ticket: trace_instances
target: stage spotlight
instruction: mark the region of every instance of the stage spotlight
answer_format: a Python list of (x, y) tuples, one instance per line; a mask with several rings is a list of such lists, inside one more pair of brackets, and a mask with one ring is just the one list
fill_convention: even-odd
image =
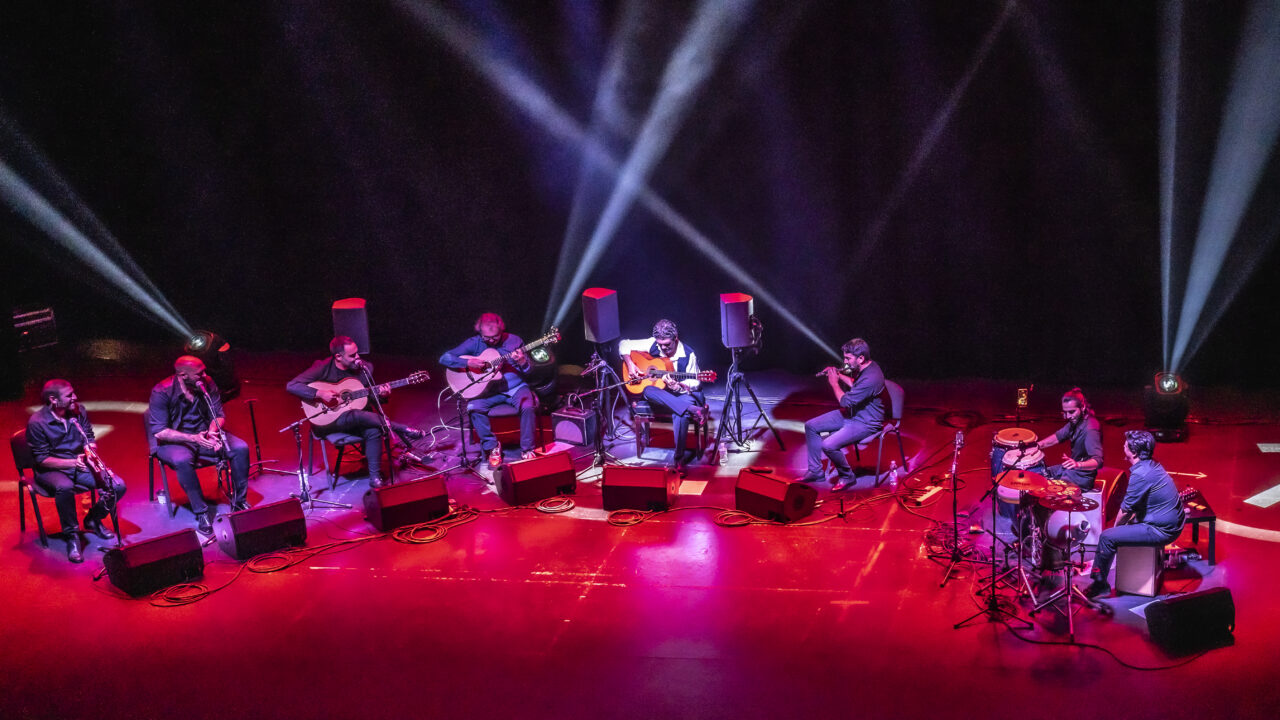
[(1155, 377), (1155, 384), (1157, 391), (1163, 394), (1174, 394), (1180, 392), (1182, 385), (1181, 379), (1177, 374), (1166, 371), (1157, 374)]
[(183, 348), (184, 353), (200, 358), (205, 364), (207, 373), (217, 385), (220, 397), (223, 403), (240, 395), (240, 382), (236, 374), (230, 352), (231, 348), (230, 343), (213, 331), (199, 330), (191, 334)]
[(1156, 373), (1152, 384), (1145, 386), (1143, 407), (1146, 427), (1159, 442), (1180, 442), (1186, 439), (1187, 433), (1186, 419), (1189, 413), (1190, 401), (1187, 392), (1187, 386), (1177, 374), (1167, 371)]

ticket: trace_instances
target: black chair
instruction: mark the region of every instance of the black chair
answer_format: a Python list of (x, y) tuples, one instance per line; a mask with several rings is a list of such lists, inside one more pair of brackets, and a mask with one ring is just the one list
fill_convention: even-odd
[(855, 447), (855, 456), (860, 462), (860, 451), (869, 448), (873, 442), (878, 443), (875, 487), (882, 483), (881, 473), (884, 437), (890, 433), (896, 437), (901, 461), (901, 472), (906, 474), (908, 466), (900, 431), (905, 405), (905, 394), (903, 388), (895, 382), (887, 380), (880, 399), (888, 412), (881, 430), (858, 443)]
[[(170, 487), (167, 470), (174, 469), (171, 465), (158, 456), (158, 444), (152, 442), (150, 449), (148, 461), (149, 469), (149, 499), (155, 502), (156, 496), (155, 469), (159, 465), (164, 494), (169, 500), (169, 517), (175, 517), (178, 507), (172, 500), (173, 496)], [(229, 465), (225, 464), (219, 465), (217, 461), (197, 455), (195, 462), (196, 471), (210, 467), (217, 467), (217, 484), (218, 490), (229, 503), (232, 496), (232, 488)]]
[[(25, 534), (26, 517), (24, 488), (29, 496), (39, 534), (40, 541), (43, 547), (48, 547), (48, 538), (44, 525), (37, 498), (41, 496), (52, 500), (52, 495), (33, 481), (36, 471), (36, 462), (28, 444), (25, 427), (13, 433), (9, 441), (19, 477), (18, 482), (18, 492), (20, 520), (20, 533)], [(97, 502), (97, 489), (77, 488), (76, 494), (90, 491), (93, 504)], [(31, 477), (26, 476), (27, 471), (31, 471)]]
[[(674, 420), (670, 411), (664, 408), (655, 408), (646, 399), (633, 399), (629, 403), (632, 419), (632, 427), (636, 442), (636, 459), (642, 459), (643, 452), (650, 446), (652, 423), (659, 422), (671, 425), (674, 433)], [(699, 460), (703, 457), (709, 442), (709, 421), (705, 423), (696, 415), (688, 421), (695, 434), (695, 449)]]
[[(326, 473), (329, 477), (330, 490), (336, 489), (338, 482), (338, 471), (341, 467), (342, 459), (347, 447), (354, 446), (357, 452), (363, 452), (364, 437), (338, 431), (324, 432), (323, 428), (312, 426), (310, 432), (310, 437), (308, 453), (308, 468), (314, 468), (314, 459), (317, 442), (319, 443), (322, 462)], [(337, 456), (332, 466), (330, 465), (326, 443), (337, 449)], [(384, 447), (388, 439), (384, 437)]]

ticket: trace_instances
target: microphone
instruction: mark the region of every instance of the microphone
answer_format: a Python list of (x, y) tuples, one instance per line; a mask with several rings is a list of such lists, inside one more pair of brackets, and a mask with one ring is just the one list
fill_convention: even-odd
[(965, 443), (963, 432), (958, 430), (956, 434), (955, 443), (955, 448), (959, 449), (964, 447)]

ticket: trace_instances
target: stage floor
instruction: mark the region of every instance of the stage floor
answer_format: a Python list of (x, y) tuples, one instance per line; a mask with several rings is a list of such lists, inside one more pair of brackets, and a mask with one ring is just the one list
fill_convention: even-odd
[[(694, 465), (674, 510), (623, 528), (606, 521), (592, 448), (573, 448), (579, 480), (572, 511), (555, 514), (507, 507), (480, 475), (456, 471), (444, 473), (451, 500), (480, 513), (432, 542), (414, 545), (385, 536), (343, 544), (276, 572), (251, 572), (209, 544), (203, 583), (215, 592), (199, 602), (172, 608), (127, 598), (99, 575), (102, 555), (93, 541), (82, 565), (68, 564), (61, 539), (42, 549), (32, 526), (19, 533), (12, 459), (0, 480), (0, 584), (6, 610), (0, 633), (3, 717), (493, 717), (1096, 717), (1276, 717), (1280, 692), (1271, 674), (1280, 663), (1275, 595), (1280, 505), (1263, 508), (1244, 501), (1280, 483), (1280, 453), (1263, 452), (1259, 444), (1280, 443), (1280, 406), (1275, 396), (1197, 388), (1189, 440), (1158, 447), (1157, 456), (1180, 484), (1199, 488), (1218, 514), (1216, 566), (1198, 558), (1165, 576), (1164, 595), (1226, 586), (1234, 596), (1238, 628), (1234, 644), (1196, 656), (1169, 657), (1151, 642), (1140, 610), (1151, 598), (1121, 595), (1075, 615), (1075, 644), (1059, 611), (1041, 611), (1026, 632), (981, 620), (961, 630), (952, 626), (982, 609), (975, 592), (985, 568), (962, 565), (957, 577), (940, 588), (945, 565), (929, 558), (929, 534), (950, 531), (953, 495), (943, 491), (922, 508), (910, 505), (910, 489), (949, 469), (956, 429), (966, 430), (957, 503), (962, 541), (986, 549), (989, 506), (978, 501), (987, 488), (991, 434), (1013, 424), (1014, 384), (983, 380), (901, 381), (906, 390), (905, 447), (912, 469), (897, 495), (873, 484), (874, 451), (863, 454), (858, 487), (839, 494), (819, 485), (819, 508), (801, 524), (729, 527), (716, 522), (721, 509), (733, 509), (736, 476), (746, 466), (765, 466), (794, 479), (804, 471), (803, 420), (835, 406), (820, 379), (748, 369), (747, 377), (786, 446), (784, 451), (763, 423), (723, 463)], [(127, 541), (134, 542), (194, 526), (185, 507), (173, 518), (148, 499), (146, 449), (140, 415), (151, 385), (168, 373), (164, 354), (118, 348), (110, 361), (49, 353), (31, 377), (67, 376), (91, 411), (104, 457), (130, 486), (121, 511)], [(229, 430), (253, 444), (247, 400), (252, 397), (262, 456), (286, 474), (261, 474), (250, 482), (254, 504), (284, 499), (297, 490), (297, 451), (291, 434), (276, 432), (301, 416), (283, 384), (313, 358), (286, 352), (238, 355), (243, 393), (228, 404)], [(443, 383), (439, 380), (395, 391), (389, 410), (396, 419), (436, 431), (437, 443), (416, 443), (433, 465), (401, 470), (402, 482), (457, 464), (452, 402), (438, 409)], [(358, 465), (347, 464), (347, 478), (332, 492), (322, 476), (312, 478), (319, 497), (356, 506), (307, 511), (308, 547), (377, 535), (359, 509), (367, 484)], [(1085, 388), (1103, 421), (1107, 467), (1122, 467), (1122, 430), (1141, 427), (1141, 389)], [(1044, 436), (1060, 427), (1057, 397), (1066, 387), (1038, 387), (1022, 425)], [(21, 428), (37, 400), (38, 383), (30, 383), (25, 399), (0, 404), (4, 431)], [(375, 359), (384, 382), (435, 364), (399, 357)], [(620, 463), (639, 464), (629, 435), (610, 445)], [(724, 385), (708, 388), (715, 417), (720, 418)], [(663, 466), (671, 451), (653, 448), (642, 464)], [(1026, 618), (1030, 606), (1007, 592), (1010, 607)], [(45, 499), (41, 510), (53, 530), (54, 506)]]

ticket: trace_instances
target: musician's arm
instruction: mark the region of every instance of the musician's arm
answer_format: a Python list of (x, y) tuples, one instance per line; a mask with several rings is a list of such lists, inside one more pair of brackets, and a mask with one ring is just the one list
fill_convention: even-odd
[[(483, 341), (479, 341), (475, 336), (467, 339), (454, 348), (446, 352), (440, 357), (439, 361), (442, 366), (450, 369), (459, 370), (467, 369), (468, 361), (461, 356), (466, 355), (477, 355), (484, 350)], [(481, 347), (476, 347), (477, 341)]]
[(290, 381), (286, 387), (287, 392), (307, 402), (312, 402), (316, 401), (317, 390), (309, 385), (320, 378), (327, 361), (323, 360), (317, 362)]
[(1062, 434), (1067, 428), (1066, 426), (1055, 433), (1039, 440), (1033, 444), (1034, 447), (1038, 447), (1042, 450), (1062, 442)]

